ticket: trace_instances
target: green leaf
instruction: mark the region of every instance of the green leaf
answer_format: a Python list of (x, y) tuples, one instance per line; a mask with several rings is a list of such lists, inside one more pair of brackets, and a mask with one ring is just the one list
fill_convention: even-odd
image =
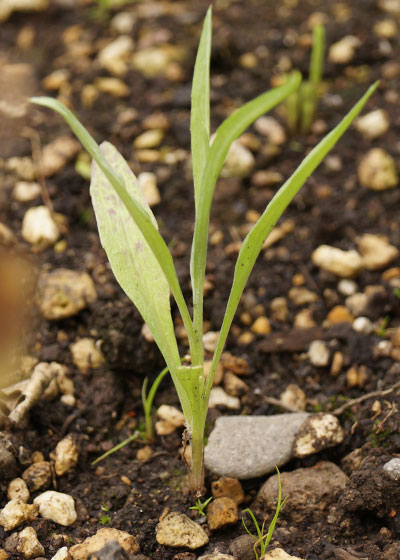
[[(106, 177), (121, 200), (151, 249), (163, 272), (166, 277), (180, 312), (187, 332), (191, 349), (194, 343), (194, 334), (192, 322), (181, 290), (171, 254), (166, 244), (145, 208), (128, 194), (123, 180), (114, 170), (103, 156), (96, 142), (72, 112), (63, 104), (55, 99), (48, 97), (33, 97), (30, 102), (50, 108), (61, 115)], [(167, 364), (172, 368), (173, 364)]]
[(210, 148), (202, 178), (201, 187), (197, 192), (196, 218), (194, 235), (191, 256), (191, 277), (193, 289), (193, 320), (196, 339), (199, 344), (202, 334), (203, 312), (203, 289), (207, 251), (209, 218), (213, 194), (216, 182), (230, 147), (234, 140), (253, 122), (259, 117), (280, 103), (291, 93), (297, 89), (301, 81), (301, 75), (296, 71), (289, 78), (285, 84), (263, 94), (247, 103), (226, 119), (218, 129)]
[[(168, 364), (180, 365), (180, 361), (170, 309), (170, 292), (168, 282), (163, 271), (146, 239), (95, 160), (92, 165), (92, 177), (90, 191), (102, 245), (106, 252), (114, 274), (119, 284), (138, 309), (147, 324)], [(127, 194), (149, 217), (153, 226), (157, 229), (157, 223), (138, 185), (137, 180), (127, 163), (112, 144), (104, 142), (100, 148), (104, 158), (117, 175), (123, 180)]]
[(210, 108), (209, 93), (211, 41), (212, 21), (212, 7), (210, 6), (207, 12), (197, 54), (193, 78), (192, 89), (191, 120), (191, 143), (193, 170), (195, 197), (195, 203), (197, 208), (201, 180), (205, 165), (209, 148), (210, 134)]
[[(309, 74), (309, 82), (311, 82), (316, 90), (318, 90), (322, 77), (324, 59), (325, 47), (325, 27), (321, 24), (317, 24), (313, 29), (312, 34), (313, 38)], [(315, 91), (314, 94), (318, 96), (318, 91)]]
[(219, 360), (234, 316), (243, 291), (256, 260), (268, 235), (286, 208), (311, 174), (334, 146), (363, 108), (366, 103), (378, 86), (380, 82), (375, 82), (364, 95), (336, 127), (314, 148), (310, 152), (292, 175), (279, 190), (269, 204), (262, 215), (244, 240), (236, 262), (233, 282), (225, 314), (213, 360), (211, 370), (207, 380), (207, 394), (211, 389), (214, 372)]

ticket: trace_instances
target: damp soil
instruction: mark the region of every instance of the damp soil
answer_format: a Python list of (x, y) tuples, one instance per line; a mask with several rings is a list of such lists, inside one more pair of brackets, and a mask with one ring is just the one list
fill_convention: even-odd
[[(244, 293), (226, 350), (247, 360), (252, 374), (245, 378), (250, 390), (241, 399), (240, 412), (213, 408), (206, 423), (208, 433), (217, 417), (224, 414), (273, 415), (283, 410), (265, 401), (265, 396), (278, 398), (289, 384), (296, 384), (307, 394), (307, 411), (331, 411), (348, 399), (391, 386), (398, 380), (400, 368), (391, 357), (378, 357), (372, 350), (389, 329), (400, 326), (400, 302), (380, 272), (363, 272), (357, 279), (359, 292), (372, 285), (380, 287), (369, 318), (385, 321), (380, 334), (363, 335), (345, 327), (324, 335), (332, 352), (341, 351), (345, 357), (344, 369), (334, 378), (328, 368), (315, 368), (305, 357), (310, 340), (293, 331), (293, 320), (299, 309), (288, 299), (289, 315), (283, 323), (272, 318), (271, 300), (286, 296), (300, 273), (306, 286), (319, 296), (310, 306), (315, 323), (320, 326), (331, 308), (345, 302), (337, 287), (337, 278), (312, 266), (311, 252), (322, 243), (353, 249), (357, 235), (367, 232), (387, 235), (393, 245), (400, 246), (398, 215), (400, 189), (376, 193), (360, 186), (355, 173), (358, 160), (372, 146), (380, 146), (395, 155), (399, 152), (400, 112), (399, 97), (400, 75), (382, 79), (382, 65), (395, 60), (399, 52), (399, 38), (389, 40), (389, 50), (371, 31), (374, 23), (385, 16), (373, 0), (345, 2), (292, 1), (280, 3), (251, 0), (215, 3), (212, 56), (211, 117), (213, 130), (230, 110), (266, 90), (274, 76), (293, 65), (306, 73), (310, 51), (298, 39), (308, 32), (307, 19), (315, 11), (327, 14), (327, 45), (350, 33), (360, 37), (361, 44), (349, 66), (338, 66), (327, 62), (324, 73), (328, 92), (320, 103), (317, 117), (328, 131), (374, 80), (381, 78), (382, 84), (368, 104), (368, 109), (385, 108), (390, 116), (390, 130), (372, 143), (352, 128), (336, 147), (330, 162), (319, 167), (283, 217), (294, 221), (294, 230), (261, 255)], [(56, 480), (57, 489), (76, 498), (78, 521), (65, 529), (43, 518), (32, 523), (49, 559), (62, 546), (78, 542), (105, 526), (128, 531), (138, 537), (142, 554), (157, 560), (170, 560), (183, 550), (161, 547), (155, 539), (155, 526), (166, 508), (196, 517), (185, 489), (185, 467), (180, 458), (181, 432), (155, 439), (152, 458), (142, 463), (135, 456), (142, 443), (133, 442), (94, 467), (90, 462), (127, 436), (144, 420), (139, 393), (145, 376), (153, 380), (164, 364), (156, 347), (142, 336), (142, 320), (114, 280), (98, 238), (86, 180), (77, 175), (72, 161), (46, 182), (55, 210), (67, 217), (66, 250), (56, 253), (52, 247), (34, 256), (39, 269), (60, 267), (88, 271), (95, 281), (99, 299), (74, 318), (49, 323), (37, 315), (29, 349), (40, 361), (56, 361), (66, 365), (75, 385), (76, 406), (41, 401), (32, 409), (27, 428), (11, 430), (14, 445), (49, 456), (62, 436), (75, 433), (80, 445), (80, 462), (72, 472)], [(163, 144), (189, 152), (190, 81), (201, 24), (209, 2), (189, 0), (185, 2), (156, 2), (141, 12), (142, 2), (123, 8), (139, 13), (131, 35), (135, 41), (158, 34), (187, 51), (179, 79), (157, 77), (149, 80), (131, 68), (123, 79), (130, 89), (129, 97), (116, 99), (102, 92), (91, 108), (81, 105), (82, 86), (107, 73), (95, 64), (79, 64), (79, 60), (65, 62), (70, 71), (68, 98), (82, 121), (99, 141), (107, 138), (130, 160), (135, 170), (157, 172), (162, 202), (154, 209), (162, 233), (171, 249), (186, 298), (190, 302), (189, 262), (194, 213), (192, 187), (187, 160), (172, 165), (136, 162), (131, 143), (142, 130), (141, 121), (156, 110), (166, 114), (171, 124)], [(291, 523), (290, 511), (281, 513), (273, 543), (306, 560), (341, 558), (394, 559), (400, 538), (399, 490), (383, 487), (376, 470), (400, 450), (399, 398), (395, 393), (356, 405), (339, 416), (346, 435), (341, 445), (303, 460), (294, 460), (283, 470), (292, 470), (326, 460), (339, 464), (352, 450), (361, 448), (366, 461), (351, 476), (348, 489), (337, 497), (335, 522), (326, 510), (312, 520)], [(63, 63), (65, 29), (78, 25), (92, 46), (112, 36), (109, 19), (94, 20), (92, 6), (61, 7), (56, 2), (47, 11), (35, 14), (15, 14), (0, 28), (0, 47), (6, 61), (31, 63), (38, 79), (38, 94), (45, 93), (40, 81)], [(257, 187), (251, 177), (219, 180), (211, 217), (210, 233), (221, 232), (221, 241), (209, 248), (207, 280), (212, 284), (205, 301), (206, 330), (218, 330), (229, 291), (237, 252), (232, 247), (242, 235), (247, 211), (262, 212), (278, 187)], [(287, 177), (323, 134), (317, 128), (307, 136), (290, 136), (279, 153), (270, 156), (258, 148), (254, 171), (268, 169)], [(84, 375), (72, 364), (69, 346), (80, 335), (101, 340), (106, 364)], [(68, 132), (57, 115), (33, 109), (43, 145)], [(1, 196), (1, 219), (19, 236), (26, 206)], [(256, 319), (261, 310), (271, 319), (272, 335), (255, 335), (251, 344), (241, 344), (240, 334), (251, 329), (240, 318)], [(197, 555), (216, 549), (227, 553), (230, 542), (245, 531), (240, 523), (210, 535), (210, 544)], [(164, 379), (154, 403), (179, 405), (172, 383)], [(366, 375), (361, 386), (348, 386), (345, 372), (351, 367), (365, 366)], [(246, 507), (251, 505), (264, 479), (245, 481)], [(22, 52), (17, 39), (27, 27), (34, 29), (34, 47)], [(117, 122), (116, 115), (131, 106), (137, 110), (137, 119), (125, 126)], [(242, 62), (245, 53), (254, 53), (259, 62), (252, 68)], [(30, 145), (23, 140), (14, 156), (30, 155)], [(214, 477), (206, 472), (207, 496)], [(184, 339), (180, 341), (182, 355), (187, 351)], [(174, 319), (179, 326), (178, 311), (173, 307)], [(387, 94), (397, 91), (397, 103)], [(7, 536), (0, 528), (0, 542)], [(93, 63), (95, 50), (87, 57)], [(376, 399), (381, 407), (371, 408)], [(284, 123), (278, 111), (273, 115)]]

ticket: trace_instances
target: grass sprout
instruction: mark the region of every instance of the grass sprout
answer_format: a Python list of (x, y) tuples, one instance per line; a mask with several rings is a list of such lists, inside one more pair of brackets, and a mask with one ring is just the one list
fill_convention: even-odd
[[(238, 306), (248, 279), (267, 237), (290, 202), (358, 115), (379, 84), (374, 84), (330, 133), (313, 148), (294, 172), (280, 188), (244, 240), (236, 262), (232, 284), (209, 374), (204, 374), (203, 317), (203, 302), (211, 204), (217, 180), (231, 145), (256, 119), (283, 102), (300, 87), (301, 75), (295, 71), (284, 84), (260, 95), (232, 113), (219, 127), (210, 142), (210, 87), (211, 7), (205, 18), (196, 59), (192, 86), (191, 135), (195, 208), (195, 222), (190, 264), (193, 308), (191, 313), (183, 295), (170, 250), (158, 230), (158, 224), (143, 196), (135, 176), (127, 163), (112, 144), (105, 142), (99, 146), (69, 108), (55, 99), (47, 97), (32, 98), (33, 102), (59, 112), (93, 159), (90, 190), (102, 245), (106, 252), (117, 281), (139, 311), (151, 331), (168, 367), (178, 395), (186, 421), (186, 435), (191, 447), (190, 486), (193, 493), (198, 496), (202, 494), (204, 478), (204, 431), (210, 393), (214, 376)], [(171, 293), (175, 301), (188, 337), (191, 361), (188, 365), (182, 364), (172, 318), (170, 299)]]
[(242, 515), (246, 513), (250, 516), (257, 534), (252, 533), (248, 528), (242, 516), (242, 523), (247, 533), (255, 539), (256, 539), (253, 547), (256, 560), (258, 560), (263, 557), (266, 553), (274, 532), (278, 517), (281, 510), (284, 506), (288, 498), (286, 496), (282, 501), (282, 489), (280, 473), (279, 469), (276, 467), (278, 479), (278, 499), (275, 513), (266, 533), (264, 533), (266, 521), (264, 519), (261, 528), (254, 514), (249, 507), (242, 511)]
[(325, 48), (325, 28), (321, 23), (313, 27), (312, 36), (312, 49), (310, 63), (308, 80), (303, 81), (298, 90), (294, 92), (287, 98), (286, 105), (286, 112), (288, 125), (290, 130), (293, 134), (299, 131), (303, 134), (307, 134), (310, 130), (316, 111), (317, 106), (321, 91), (321, 83), (322, 79)]
[(209, 498), (202, 502), (200, 498), (197, 499), (194, 506), (189, 507), (190, 510), (196, 510), (201, 518), (206, 515), (205, 510), (205, 509), (209, 503), (213, 500), (213, 497), (209, 497)]
[(168, 373), (169, 371), (168, 367), (165, 367), (156, 378), (151, 387), (147, 395), (147, 388), (149, 380), (147, 376), (143, 382), (141, 394), (145, 418), (145, 437), (148, 442), (154, 442), (154, 432), (152, 419), (151, 415), (151, 411), (155, 395), (162, 380)]

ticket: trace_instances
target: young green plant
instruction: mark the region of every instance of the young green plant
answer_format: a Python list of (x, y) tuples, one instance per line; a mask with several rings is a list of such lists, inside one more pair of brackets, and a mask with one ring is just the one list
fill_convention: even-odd
[[(253, 99), (229, 116), (220, 126), (210, 143), (210, 114), (209, 83), (211, 40), (211, 7), (206, 15), (196, 60), (192, 88), (191, 135), (195, 204), (195, 219), (190, 268), (193, 296), (193, 316), (191, 316), (182, 292), (169, 248), (159, 233), (156, 221), (140, 190), (136, 179), (127, 163), (111, 143), (104, 142), (100, 147), (68, 108), (53, 98), (32, 98), (34, 102), (57, 111), (66, 121), (93, 159), (90, 191), (102, 244), (107, 254), (114, 274), (120, 285), (136, 306), (150, 329), (167, 365), (178, 394), (186, 421), (186, 434), (191, 446), (190, 487), (197, 496), (201, 495), (204, 477), (203, 456), (203, 438), (209, 398), (215, 372), (245, 285), (266, 238), (285, 209), (309, 176), (333, 147), (361, 110), (377, 86), (372, 86), (335, 129), (312, 150), (293, 174), (279, 190), (243, 242), (235, 268), (233, 282), (210, 371), (207, 378), (204, 373), (203, 322), (203, 290), (205, 277), (210, 211), (215, 185), (229, 149), (235, 139), (239, 137), (251, 123), (283, 101), (300, 86), (301, 77), (298, 72), (293, 73), (284, 84)], [(191, 365), (182, 365), (175, 336), (170, 306), (170, 292), (174, 297), (188, 336), (191, 360)]]
[(194, 510), (198, 512), (199, 516), (202, 517), (206, 515), (205, 510), (205, 509), (209, 503), (213, 500), (213, 497), (209, 497), (209, 498), (202, 502), (200, 498), (197, 499), (194, 506), (189, 507), (190, 510)]
[(286, 101), (286, 112), (289, 129), (294, 133), (299, 130), (303, 134), (307, 134), (311, 127), (315, 114), (320, 93), (323, 70), (323, 66), (325, 49), (325, 29), (322, 24), (318, 24), (313, 28), (312, 35), (312, 49), (310, 63), (308, 80), (302, 82), (298, 90), (289, 95)]
[(276, 523), (280, 512), (289, 497), (285, 497), (282, 501), (282, 489), (280, 473), (279, 469), (276, 467), (278, 479), (278, 495), (277, 504), (274, 516), (265, 535), (264, 531), (266, 520), (264, 520), (261, 527), (259, 525), (254, 513), (248, 508), (242, 511), (242, 515), (246, 513), (251, 517), (256, 531), (256, 535), (249, 530), (242, 516), (242, 523), (247, 533), (255, 539), (255, 542), (253, 548), (256, 560), (263, 558), (266, 553), (275, 529)]
[(147, 395), (147, 387), (149, 379), (146, 377), (143, 383), (142, 388), (141, 394), (143, 407), (145, 418), (145, 437), (148, 442), (154, 442), (154, 434), (153, 423), (151, 415), (151, 411), (155, 395), (162, 380), (168, 373), (169, 371), (168, 367), (165, 367), (156, 378), (151, 387)]

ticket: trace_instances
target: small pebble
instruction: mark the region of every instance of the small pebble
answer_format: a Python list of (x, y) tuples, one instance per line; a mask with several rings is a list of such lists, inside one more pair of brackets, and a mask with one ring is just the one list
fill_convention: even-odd
[(78, 462), (79, 456), (79, 451), (78, 447), (76, 443), (76, 439), (72, 435), (68, 435), (57, 444), (55, 451), (55, 472), (57, 476), (61, 476), (69, 472), (74, 469)]
[(365, 138), (369, 139), (373, 139), (378, 137), (384, 134), (389, 128), (390, 123), (388, 115), (386, 111), (382, 109), (377, 109), (366, 114), (358, 118), (355, 122), (355, 127)]
[(227, 477), (221, 477), (216, 481), (212, 482), (212, 494), (214, 498), (227, 497), (234, 501), (237, 505), (241, 504), (244, 500), (244, 492), (242, 486), (240, 482), (237, 478)]
[(39, 507), (36, 505), (29, 505), (19, 499), (11, 499), (0, 512), (0, 524), (7, 532), (27, 521), (34, 520), (37, 516)]
[(69, 495), (64, 493), (53, 491), (47, 491), (34, 498), (34, 504), (39, 506), (39, 512), (41, 516), (46, 519), (49, 519), (61, 525), (66, 526), (72, 525), (76, 521), (77, 517), (74, 499)]
[(183, 514), (173, 512), (165, 516), (156, 526), (156, 539), (159, 544), (172, 547), (186, 547), (192, 550), (199, 548), (207, 544), (209, 540), (207, 535), (200, 525), (196, 523)]
[(240, 402), (239, 398), (232, 396), (228, 395), (221, 387), (214, 387), (211, 389), (209, 403), (209, 408), (214, 408), (218, 406), (222, 406), (234, 410), (240, 410)]
[(389, 153), (380, 148), (373, 148), (366, 153), (362, 158), (358, 167), (358, 178), (361, 185), (375, 191), (381, 191), (393, 188), (398, 185), (398, 176), (394, 159)]
[(238, 511), (237, 504), (231, 498), (225, 497), (218, 497), (211, 502), (207, 507), (207, 523), (210, 530), (213, 531), (220, 529), (229, 525), (235, 524), (238, 520)]
[(374, 330), (374, 327), (372, 323), (369, 318), (361, 316), (355, 319), (352, 325), (353, 330), (361, 334), (367, 335), (371, 334)]
[(58, 239), (60, 235), (60, 230), (49, 209), (45, 206), (40, 206), (36, 207), (32, 207), (25, 213), (22, 224), (22, 238), (33, 245), (37, 245), (44, 248), (54, 244)]
[(398, 483), (400, 480), (400, 458), (394, 458), (384, 464), (383, 468), (387, 476)]
[(16, 478), (9, 483), (7, 492), (7, 496), (9, 500), (18, 499), (25, 503), (29, 502), (30, 494), (27, 486), (25, 481), (21, 478)]
[(316, 367), (324, 367), (328, 365), (330, 357), (330, 353), (327, 345), (324, 341), (316, 340), (311, 343), (308, 352), (308, 356), (312, 365)]
[(50, 486), (51, 482), (51, 466), (49, 462), (45, 461), (36, 462), (26, 469), (22, 474), (22, 478), (26, 483), (31, 493), (41, 489), (46, 489)]
[(326, 245), (320, 245), (312, 254), (312, 260), (313, 264), (335, 275), (346, 278), (355, 276), (363, 267), (362, 257), (354, 250), (344, 251), (340, 249)]

